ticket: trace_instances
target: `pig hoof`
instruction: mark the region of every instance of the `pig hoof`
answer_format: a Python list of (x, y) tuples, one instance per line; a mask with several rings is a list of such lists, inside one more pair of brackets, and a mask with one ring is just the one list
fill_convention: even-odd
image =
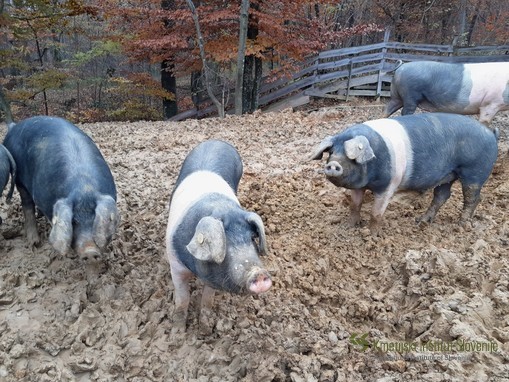
[(419, 225), (424, 224), (431, 224), (433, 220), (433, 217), (426, 214), (425, 214), (420, 217), (417, 217), (415, 220)]
[(381, 225), (379, 221), (377, 220), (375, 221), (371, 220), (369, 226), (369, 230), (372, 236), (381, 236)]
[(209, 335), (213, 333), (214, 325), (215, 327), (215, 322), (213, 318), (213, 315), (211, 311), (203, 310), (200, 312), (199, 323), (199, 328), (200, 334), (205, 335)]
[(28, 232), (27, 237), (28, 244), (30, 248), (39, 247), (41, 244), (41, 242), (38, 234), (37, 233), (33, 234), (34, 233), (29, 233)]
[(350, 228), (354, 228), (361, 225), (361, 221), (360, 218), (350, 218), (348, 224), (348, 225)]
[(180, 333), (184, 333), (186, 330), (186, 326), (187, 316), (186, 312), (182, 311), (177, 311), (173, 314), (172, 319), (172, 334)]

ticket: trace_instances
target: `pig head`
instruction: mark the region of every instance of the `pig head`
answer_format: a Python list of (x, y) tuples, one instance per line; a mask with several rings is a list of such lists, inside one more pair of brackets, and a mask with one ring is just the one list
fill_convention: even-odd
[(61, 254), (66, 254), (72, 247), (78, 253), (83, 260), (93, 259), (97, 260), (111, 240), (118, 226), (119, 220), (119, 215), (115, 201), (110, 195), (98, 195), (91, 197), (85, 197), (85, 200), (75, 201), (68, 199), (61, 199), (56, 202), (53, 207), (52, 228), (49, 237), (49, 241), (55, 250)]
[[(235, 213), (231, 211), (221, 217), (205, 216), (197, 224), (192, 238), (186, 247), (190, 254), (198, 261), (196, 265), (197, 271), (210, 285), (217, 289), (227, 290), (234, 293), (263, 293), (271, 287), (271, 281), (267, 272), (262, 270), (261, 263), (258, 256), (267, 254), (267, 246), (263, 223), (261, 219), (256, 213), (240, 210)], [(224, 277), (226, 272), (230, 277)]]
[(339, 187), (351, 188), (360, 188), (365, 187), (368, 181), (367, 163), (376, 157), (368, 140), (363, 134), (346, 139), (337, 139), (331, 136), (325, 138), (310, 156), (309, 160), (321, 160), (324, 152), (330, 153), (323, 171), (330, 182)]

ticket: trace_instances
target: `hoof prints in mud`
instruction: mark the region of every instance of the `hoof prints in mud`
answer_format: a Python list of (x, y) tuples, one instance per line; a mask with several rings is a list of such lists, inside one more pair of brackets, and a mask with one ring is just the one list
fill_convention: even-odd
[[(31, 253), (21, 236), (22, 218), (18, 195), (11, 205), (0, 204), (4, 239), (0, 238), (0, 380), (11, 381), (239, 381), (393, 381), (416, 380), (482, 381), (509, 377), (509, 268), (507, 256), (509, 245), (509, 186), (507, 150), (507, 115), (499, 113), (494, 123), (502, 132), (501, 153), (494, 172), (482, 192), (482, 200), (471, 224), (457, 225), (461, 209), (461, 189), (454, 185), (452, 198), (443, 207), (433, 224), (417, 226), (413, 220), (425, 210), (431, 195), (400, 194), (392, 200), (386, 213), (380, 238), (371, 236), (367, 227), (370, 199), (364, 209), (362, 227), (348, 228), (347, 193), (328, 183), (320, 172), (320, 163), (303, 161), (317, 142), (351, 124), (378, 117), (379, 107), (354, 109), (320, 110), (309, 114), (286, 112), (173, 123), (166, 122), (104, 123), (81, 126), (97, 143), (111, 167), (117, 184), (122, 224), (101, 264), (85, 264), (75, 256), (61, 257), (52, 252), (47, 242), (48, 223), (38, 219), (45, 243)], [(212, 333), (204, 335), (199, 329), (197, 312), (201, 282), (194, 282), (187, 333), (172, 336), (173, 288), (163, 251), (168, 199), (183, 159), (192, 147), (207, 138), (221, 138), (236, 145), (244, 161), (245, 173), (238, 190), (241, 205), (262, 215), (266, 228), (270, 253), (264, 260), (273, 277), (274, 286), (267, 294), (255, 297), (219, 293), (215, 300)], [(471, 352), (447, 358), (379, 351), (373, 343), (455, 341), (496, 342), (497, 352)], [(349, 339), (353, 334), (366, 334), (368, 345), (364, 351)]]

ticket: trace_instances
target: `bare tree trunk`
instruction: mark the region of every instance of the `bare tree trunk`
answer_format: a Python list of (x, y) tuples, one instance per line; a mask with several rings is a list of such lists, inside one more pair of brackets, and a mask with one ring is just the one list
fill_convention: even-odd
[[(177, 96), (176, 98), (177, 92), (176, 79), (173, 72), (174, 64), (172, 60), (163, 60), (161, 63), (161, 84), (162, 88), (171, 93), (175, 95), (174, 99), (163, 98), (163, 115), (166, 120), (174, 116), (178, 113)], [(170, 10), (174, 9), (175, 5), (174, 0), (161, 0), (161, 8), (164, 10)], [(165, 19), (165, 27), (170, 27), (172, 23), (172, 20)]]
[(467, 0), (462, 0), (460, 1), (459, 10), (459, 23), (458, 27), (459, 45), (464, 47), (466, 40), (465, 32), (466, 28), (466, 20), (467, 4)]
[[(176, 79), (173, 72), (174, 66), (173, 62), (169, 60), (164, 60), (161, 64), (161, 85), (164, 89), (173, 94), (176, 95)], [(175, 116), (178, 112), (176, 97), (173, 99), (163, 99), (163, 115), (165, 119)]]
[[(41, 49), (39, 40), (37, 32), (33, 26), (32, 26), (28, 20), (27, 19), (27, 24), (32, 31), (35, 41), (37, 50), (39, 65), (40, 63), (40, 71), (44, 70), (44, 61), (43, 59), (44, 53)], [(49, 111), (48, 104), (46, 89), (42, 89), (45, 111), (45, 115), (49, 115)]]
[(0, 87), (0, 112), (3, 111), (4, 115), (5, 122), (9, 125), (14, 122), (13, 121), (12, 114), (11, 110), (10, 105), (5, 96), (2, 89)]
[[(254, 55), (246, 55), (244, 61), (243, 95), (243, 113), (249, 113), (253, 112), (258, 108), (259, 100), (259, 91), (261, 83), (262, 69), (262, 60)], [(256, 40), (259, 32), (258, 27), (258, 18), (256, 17), (254, 12), (250, 12), (248, 19), (248, 23), (247, 38), (250, 40)], [(258, 4), (252, 3), (251, 6), (256, 11), (259, 9)]]
[(199, 47), (205, 79), (205, 83), (208, 95), (218, 110), (218, 114), (220, 118), (224, 118), (225, 114), (224, 108), (224, 104), (221, 103), (214, 94), (211, 87), (211, 82), (209, 70), (206, 59), (203, 40), (203, 36), (202, 36), (198, 17), (195, 6), (191, 0), (186, 0), (187, 3), (191, 11), (197, 34), (197, 42)]
[(241, 4), (239, 41), (237, 61), (237, 74), (236, 78), (235, 99), (235, 112), (237, 115), (241, 115), (243, 111), (243, 89), (244, 67), (244, 62), (246, 46), (248, 23), (249, 0), (242, 0)]
[(472, 41), (472, 38), (475, 26), (478, 19), (478, 13), (474, 13), (469, 23), (469, 26), (467, 36), (467, 45), (471, 45)]

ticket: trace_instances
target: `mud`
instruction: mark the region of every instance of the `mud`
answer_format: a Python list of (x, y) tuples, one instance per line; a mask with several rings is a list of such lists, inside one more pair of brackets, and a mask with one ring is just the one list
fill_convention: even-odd
[[(10, 206), (0, 201), (0, 216), (4, 219), (0, 239), (0, 381), (284, 381), (303, 382), (326, 381), (501, 381), (509, 379), (509, 186), (507, 148), (508, 114), (498, 114), (493, 125), (501, 130), (500, 156), (471, 223), (459, 224), (462, 202), (460, 185), (454, 185), (452, 197), (438, 213), (434, 223), (419, 226), (415, 222), (431, 202), (431, 194), (397, 194), (386, 211), (379, 238), (371, 236), (367, 225), (372, 198), (362, 207), (362, 227), (348, 228), (348, 195), (325, 180), (319, 163), (303, 161), (323, 136), (333, 134), (354, 123), (379, 117), (382, 107), (370, 104), (353, 107), (274, 113), (173, 123), (167, 122), (106, 123), (81, 125), (99, 145), (115, 176), (122, 219), (119, 231), (100, 264), (85, 264), (72, 254), (64, 257), (53, 252), (47, 243), (49, 225), (42, 217), (37, 221), (45, 243), (31, 252), (22, 235), (22, 215), (17, 192)], [(264, 261), (274, 280), (273, 288), (262, 296), (240, 296), (217, 292), (214, 304), (215, 325), (212, 334), (201, 334), (198, 325), (198, 304), (202, 283), (195, 280), (186, 334), (172, 336), (173, 286), (165, 256), (164, 239), (170, 194), (182, 161), (192, 147), (207, 138), (225, 139), (236, 146), (244, 160), (245, 172), (239, 188), (239, 201), (248, 209), (258, 212), (265, 222), (270, 252)]]

